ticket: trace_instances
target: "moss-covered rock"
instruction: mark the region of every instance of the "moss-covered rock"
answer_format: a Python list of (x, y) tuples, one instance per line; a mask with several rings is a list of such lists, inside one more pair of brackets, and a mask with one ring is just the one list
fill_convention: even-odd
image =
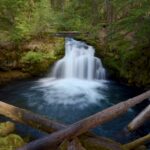
[(103, 60), (104, 64), (108, 69), (110, 73), (113, 77), (118, 78), (121, 80), (122, 80), (131, 85), (142, 86), (146, 87), (150, 86), (150, 77), (149, 79), (150, 73), (150, 52), (147, 47), (143, 49), (136, 49), (124, 52), (119, 52), (117, 55), (116, 52), (111, 52), (111, 56), (107, 54), (104, 55)]
[(55, 38), (47, 36), (43, 36), (45, 37), (39, 37), (37, 38), (35, 37), (29, 41), (25, 41), (19, 44), (20, 45), (16, 45), (13, 43), (0, 43), (0, 85), (2, 85), (11, 81), (18, 79), (27, 78), (34, 75), (35, 76), (40, 76), (44, 74), (48, 71), (50, 66), (58, 59), (62, 57), (64, 53), (64, 38)]
[(31, 76), (29, 73), (21, 72), (23, 71), (11, 70), (13, 71), (9, 70), (11, 71), (7, 71), (3, 72), (5, 71), (0, 71), (0, 85), (4, 85), (12, 81), (17, 80), (28, 78)]
[(15, 130), (15, 124), (9, 121), (5, 122), (0, 123), (0, 136), (7, 136), (9, 134), (14, 132)]
[(22, 138), (18, 135), (14, 134), (11, 134), (5, 137), (0, 137), (0, 150), (15, 150), (20, 147), (21, 147), (25, 144)]
[(25, 143), (24, 141), (19, 135), (13, 134), (15, 130), (15, 124), (13, 122), (7, 121), (8, 122), (4, 122), (0, 123), (0, 150), (16, 150), (16, 148), (18, 148), (24, 145)]
[(133, 85), (146, 87), (150, 87), (150, 45), (148, 45), (142, 46), (137, 43), (136, 45), (133, 45), (132, 42), (126, 41), (120, 39), (119, 43), (118, 44), (115, 40), (110, 43), (106, 40), (103, 44), (100, 39), (93, 39), (89, 37), (84, 37), (80, 36), (78, 39), (86, 42), (94, 46), (96, 50), (96, 56), (101, 58), (104, 65), (107, 69), (111, 77), (121, 81), (130, 85)]

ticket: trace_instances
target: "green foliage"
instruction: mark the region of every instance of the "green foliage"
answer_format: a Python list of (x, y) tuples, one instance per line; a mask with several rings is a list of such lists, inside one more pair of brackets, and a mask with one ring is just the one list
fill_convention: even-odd
[[(31, 36), (40, 34), (42, 32), (48, 32), (51, 25), (52, 17), (51, 9), (49, 0), (40, 0), (36, 1), (30, 0), (12, 0), (14, 1), (8, 0), (1, 0), (0, 3), (0, 23), (1, 21), (0, 28), (0, 32), (1, 30), (0, 36), (0, 40), (9, 40), (17, 42), (19, 42), (25, 39), (29, 39)], [(7, 39), (2, 39), (5, 37)]]
[(93, 34), (91, 34), (94, 38), (96, 35), (97, 30), (98, 32), (99, 26), (99, 21), (103, 16), (101, 15), (102, 11), (101, 12), (100, 5), (101, 5), (103, 1), (101, 0), (99, 2), (94, 0), (83, 0), (82, 2), (78, 0), (73, 0), (71, 1), (65, 3), (67, 3), (64, 8), (62, 13), (62, 10), (61, 10), (57, 13), (56, 20), (56, 26), (58, 30), (74, 30), (84, 32), (89, 32), (89, 31)]
[[(102, 57), (108, 57), (105, 62), (112, 62), (111, 69), (117, 70), (119, 75), (128, 79), (137, 80), (136, 77), (139, 77), (139, 82), (144, 83), (147, 79), (149, 67), (150, 65), (148, 60), (150, 43), (150, 0), (81, 0), (36, 0), (0, 0), (0, 41), (12, 41), (18, 43), (36, 36), (45, 37), (42, 35), (47, 35), (52, 31), (64, 31), (74, 30), (82, 32), (88, 32), (91, 34), (87, 37), (80, 37), (90, 42), (93, 41), (99, 46), (96, 46), (103, 50), (97, 53), (105, 56)], [(26, 63), (37, 65), (44, 68), (44, 66), (40, 66), (44, 61), (51, 60), (46, 56), (51, 57), (51, 55), (43, 54), (43, 52), (29, 52), (21, 59)], [(62, 51), (58, 49), (55, 49), (54, 54), (58, 55), (62, 55)], [(144, 77), (137, 72), (143, 72)], [(144, 51), (144, 57), (143, 54), (143, 50), (148, 49), (147, 51)], [(108, 55), (111, 53), (111, 56)], [(47, 62), (44, 63), (48, 64)]]
[(38, 63), (43, 61), (43, 54), (41, 52), (37, 52), (29, 51), (29, 52), (25, 54), (25, 55), (22, 59), (23, 62), (30, 63)]
[[(141, 46), (143, 45), (144, 46), (149, 44), (150, 42), (150, 36), (149, 38), (150, 30), (149, 26), (150, 22), (150, 1), (148, 0), (129, 0), (124, 3), (120, 3), (118, 7), (118, 2), (119, 1), (115, 0), (114, 6), (117, 10), (116, 11), (118, 14), (116, 18), (118, 18), (110, 25), (111, 35), (111, 40), (113, 41), (120, 40), (124, 40), (128, 39), (125, 37), (130, 34), (129, 33), (133, 32), (134, 34), (134, 39), (129, 41), (132, 42), (129, 44), (137, 44)], [(121, 33), (124, 32), (124, 34)]]
[(11, 134), (5, 137), (0, 137), (0, 145), (1, 145), (0, 149), (7, 150), (14, 150), (23, 146), (25, 143), (21, 137), (15, 134)]
[(27, 63), (33, 64), (38, 63), (40, 63), (44, 61), (45, 60), (50, 60), (55, 58), (51, 56), (51, 54), (44, 53), (42, 52), (38, 52), (30, 51), (26, 53), (22, 58), (22, 62)]
[(28, 52), (23, 56), (21, 60), (23, 64), (23, 71), (28, 72), (33, 75), (40, 75), (46, 72), (47, 72), (48, 68), (49, 70), (49, 65), (53, 63), (54, 62), (56, 58), (53, 56), (52, 55), (52, 54), (45, 52), (38, 52), (30, 51)]

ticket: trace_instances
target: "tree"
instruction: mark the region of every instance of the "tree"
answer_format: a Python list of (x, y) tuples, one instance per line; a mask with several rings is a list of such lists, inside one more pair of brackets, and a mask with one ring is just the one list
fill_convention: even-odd
[(25, 0), (12, 0), (14, 1), (6, 0), (1, 0), (0, 3), (0, 11), (1, 9), (0, 15), (0, 19), (1, 25), (0, 23), (1, 31), (0, 40), (3, 40), (5, 36), (5, 40), (9, 40), (13, 41), (18, 42), (24, 39), (29, 39), (32, 35), (36, 35), (42, 32), (48, 32), (51, 24), (52, 16), (50, 4), (49, 0), (40, 0), (36, 1), (32, 0), (27, 1)]

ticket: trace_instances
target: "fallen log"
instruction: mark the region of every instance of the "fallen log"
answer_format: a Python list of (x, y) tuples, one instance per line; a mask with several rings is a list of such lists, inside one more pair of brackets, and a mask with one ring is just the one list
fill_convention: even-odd
[(77, 138), (73, 139), (70, 143), (69, 141), (68, 149), (66, 150), (86, 150), (82, 145), (78, 139), (79, 138)]
[(126, 150), (126, 148), (124, 148), (121, 144), (110, 139), (104, 137), (100, 137), (95, 135), (84, 135), (84, 134), (80, 136), (80, 141), (83, 147), (87, 150)]
[[(34, 128), (36, 128), (43, 131), (50, 133), (53, 131), (57, 131), (65, 128), (66, 126), (55, 121), (51, 120), (48, 119), (27, 110), (19, 108), (14, 106), (0, 101), (0, 114), (5, 116), (17, 122), (28, 125)], [(83, 137), (85, 138), (79, 137), (85, 145), (87, 145), (91, 147), (91, 145), (96, 145), (97, 148), (100, 148), (101, 146), (102, 145), (107, 147), (111, 150), (115, 150), (114, 149), (110, 147), (112, 147), (112, 143), (116, 148), (117, 146), (118, 150), (122, 150), (121, 146), (122, 145), (118, 143), (113, 141), (109, 141), (109, 139), (105, 138), (105, 140), (100, 136), (99, 139), (96, 138), (98, 137), (91, 133), (85, 133), (87, 134)], [(52, 150), (56, 150), (57, 145), (54, 145), (53, 149), (51, 146), (51, 148)], [(92, 142), (96, 140), (97, 139), (97, 143), (94, 143)], [(95, 150), (91, 148), (90, 150)], [(90, 137), (90, 141), (89, 139)], [(103, 142), (105, 141), (105, 143)]]
[(76, 138), (71, 141), (68, 141), (66, 140), (60, 144), (60, 145), (57, 150), (86, 150), (82, 145), (78, 139), (79, 138)]
[(32, 127), (36, 128), (40, 130), (45, 131), (49, 133), (60, 130), (61, 129), (65, 128), (65, 125), (59, 123), (55, 121), (53, 121), (43, 117), (43, 116), (38, 115), (31, 112), (27, 110), (16, 107), (12, 105), (10, 105), (1, 101), (0, 102), (0, 115), (3, 115), (13, 120), (23, 124), (30, 125)]
[(58, 32), (54, 33), (55, 32), (50, 33), (50, 36), (63, 37), (72, 37), (82, 35), (89, 35), (90, 33), (89, 32), (85, 32), (73, 31), (60, 31), (62, 32)]
[(135, 97), (119, 103), (104, 110), (93, 115), (75, 123), (60, 131), (53, 133), (52, 134), (40, 139), (34, 141), (30, 143), (19, 149), (17, 150), (46, 150), (51, 146), (54, 144), (59, 144), (66, 139), (69, 140), (74, 138), (88, 131), (88, 130), (97, 126), (105, 123), (115, 118), (128, 111), (128, 109), (132, 107), (146, 99), (150, 97), (150, 91), (148, 91), (136, 97)]
[(136, 117), (135, 116), (135, 120), (134, 118), (128, 126), (128, 130), (130, 131), (133, 131), (137, 129), (141, 126), (148, 120), (150, 119), (150, 105), (148, 106)]
[(150, 142), (150, 134), (147, 135), (136, 140), (130, 143), (124, 145), (123, 147), (129, 150), (131, 150), (137, 148), (141, 145), (143, 145), (147, 142)]

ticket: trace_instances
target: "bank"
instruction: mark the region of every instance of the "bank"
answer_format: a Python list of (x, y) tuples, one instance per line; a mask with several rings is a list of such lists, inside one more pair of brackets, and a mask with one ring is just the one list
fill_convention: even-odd
[(28, 41), (24, 41), (22, 42), (17, 45), (13, 43), (9, 42), (1, 42), (0, 45), (0, 85), (4, 85), (9, 83), (12, 81), (25, 79), (29, 78), (36, 77), (44, 76), (49, 70), (50, 66), (52, 66), (59, 58), (63, 56), (64, 50), (64, 40), (63, 38), (47, 37), (34, 37)]

